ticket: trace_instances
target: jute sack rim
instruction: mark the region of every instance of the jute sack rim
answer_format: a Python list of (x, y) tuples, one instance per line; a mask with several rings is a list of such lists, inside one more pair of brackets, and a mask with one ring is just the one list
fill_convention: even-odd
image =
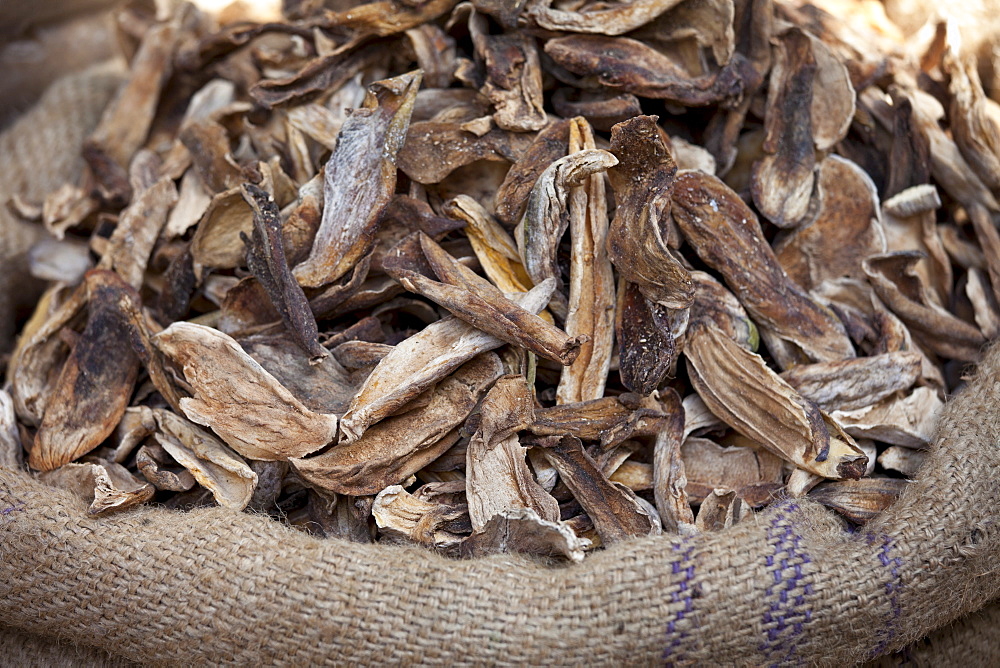
[(457, 562), (420, 548), (357, 544), (308, 536), (263, 517), (214, 508), (181, 513), (151, 507), (102, 519), (87, 518), (84, 503), (19, 471), (0, 470), (0, 623), (98, 646), (131, 660), (170, 664), (200, 661), (245, 663), (359, 662), (453, 664), (728, 662), (743, 664), (842, 663), (859, 661), (894, 651), (982, 605), (998, 594), (997, 465), (1000, 348), (990, 349), (970, 386), (945, 408), (936, 444), (920, 476), (882, 516), (860, 531), (849, 533), (832, 513), (807, 499), (781, 501), (752, 521), (718, 534), (640, 539), (614, 546), (575, 566), (555, 567), (511, 554)]

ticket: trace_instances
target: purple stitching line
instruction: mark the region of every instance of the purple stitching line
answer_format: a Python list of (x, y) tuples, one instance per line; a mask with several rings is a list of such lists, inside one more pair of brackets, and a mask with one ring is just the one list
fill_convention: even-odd
[(26, 506), (25, 502), (20, 502), (12, 506), (0, 510), (0, 515), (4, 516), (9, 515), (17, 511), (22, 511)]
[(901, 615), (901, 605), (899, 601), (899, 592), (902, 585), (900, 581), (900, 568), (903, 564), (902, 557), (890, 557), (895, 546), (893, 540), (886, 534), (878, 535), (867, 535), (866, 540), (869, 545), (873, 545), (877, 539), (881, 538), (882, 544), (878, 556), (880, 562), (883, 568), (888, 568), (891, 578), (884, 584), (890, 607), (889, 616), (883, 638), (870, 653), (872, 657), (880, 655), (897, 634), (898, 621)]
[(666, 632), (668, 643), (664, 650), (662, 657), (668, 667), (674, 667), (674, 661), (678, 661), (681, 656), (672, 656), (680, 647), (689, 634), (684, 630), (678, 631), (677, 625), (687, 617), (693, 610), (693, 589), (692, 584), (695, 568), (690, 562), (694, 547), (689, 545), (689, 540), (685, 539), (672, 545), (673, 552), (681, 554), (681, 559), (672, 562), (672, 575), (677, 576), (684, 575), (678, 584), (678, 589), (671, 593), (671, 601), (676, 604), (683, 602), (684, 608), (676, 612), (673, 618), (667, 624)]
[(801, 537), (794, 531), (790, 513), (798, 512), (799, 508), (796, 503), (789, 503), (775, 514), (767, 533), (768, 541), (774, 548), (774, 554), (765, 557), (765, 564), (773, 579), (764, 593), (769, 600), (777, 593), (778, 600), (772, 603), (763, 616), (763, 622), (768, 627), (766, 640), (759, 647), (772, 665), (792, 662), (797, 648), (797, 638), (802, 634), (804, 627), (812, 618), (812, 611), (806, 608), (806, 596), (811, 596), (814, 590), (811, 583), (804, 584), (802, 592), (792, 597), (791, 593), (800, 585), (805, 577), (803, 566), (812, 562), (810, 556), (800, 548)]

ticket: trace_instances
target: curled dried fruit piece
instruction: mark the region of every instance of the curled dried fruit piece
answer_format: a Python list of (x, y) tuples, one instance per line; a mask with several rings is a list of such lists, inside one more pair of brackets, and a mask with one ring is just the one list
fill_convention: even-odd
[(738, 432), (759, 443), (776, 455), (813, 474), (832, 479), (857, 479), (864, 474), (868, 459), (852, 440), (831, 418), (770, 370), (759, 356), (742, 348), (713, 326), (699, 324), (690, 332), (685, 349), (691, 381), (698, 393), (712, 411)]

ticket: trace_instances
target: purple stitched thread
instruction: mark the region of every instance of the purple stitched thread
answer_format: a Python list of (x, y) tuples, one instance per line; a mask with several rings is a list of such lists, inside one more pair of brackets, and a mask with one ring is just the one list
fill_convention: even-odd
[(676, 578), (681, 577), (677, 590), (671, 592), (671, 602), (675, 604), (682, 604), (683, 608), (677, 611), (667, 623), (667, 644), (663, 653), (663, 659), (668, 667), (674, 666), (674, 661), (679, 660), (680, 655), (675, 656), (688, 634), (686, 630), (678, 629), (678, 623), (684, 620), (693, 610), (693, 584), (695, 568), (691, 560), (694, 547), (689, 545), (689, 539), (684, 539), (672, 546), (673, 551), (680, 555), (680, 559), (673, 562), (671, 573)]
[(12, 514), (13, 512), (22, 511), (26, 506), (25, 502), (20, 502), (12, 506), (0, 510), (0, 515), (5, 516)]
[(881, 655), (897, 633), (898, 621), (901, 615), (901, 605), (899, 601), (899, 592), (901, 587), (900, 576), (900, 569), (903, 564), (902, 557), (893, 557), (894, 542), (887, 534), (875, 535), (868, 534), (865, 539), (869, 546), (874, 545), (877, 540), (881, 540), (881, 547), (878, 554), (878, 558), (882, 567), (888, 570), (891, 577), (885, 584), (885, 589), (890, 609), (882, 639), (871, 652), (872, 657)]
[(812, 618), (812, 612), (807, 606), (807, 599), (813, 592), (810, 575), (804, 566), (811, 563), (811, 558), (800, 546), (801, 538), (793, 528), (795, 523), (793, 516), (800, 508), (791, 501), (776, 511), (767, 532), (768, 543), (774, 548), (774, 553), (765, 557), (765, 564), (770, 576), (764, 599), (773, 601), (763, 616), (766, 639), (759, 647), (770, 665), (794, 663), (798, 638), (803, 633), (805, 626)]

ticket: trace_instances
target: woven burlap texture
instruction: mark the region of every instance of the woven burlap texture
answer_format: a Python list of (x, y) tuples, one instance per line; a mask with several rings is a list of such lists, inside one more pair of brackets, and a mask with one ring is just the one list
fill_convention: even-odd
[[(96, 647), (133, 661), (177, 665), (200, 663), (247, 664), (365, 663), (482, 664), (648, 664), (652, 663), (845, 664), (895, 651), (993, 599), (1000, 589), (997, 468), (1000, 349), (988, 353), (974, 382), (946, 409), (935, 448), (918, 481), (909, 486), (898, 502), (862, 531), (848, 532), (833, 514), (808, 500), (786, 501), (726, 532), (681, 539), (664, 537), (632, 541), (595, 554), (580, 565), (560, 568), (513, 555), (454, 562), (422, 549), (315, 539), (262, 517), (213, 508), (183, 514), (149, 507), (98, 520), (87, 516), (86, 504), (19, 471), (0, 469), (0, 623), (69, 642)], [(0, 246), (4, 258), (22, 249), (28, 236), (12, 227), (0, 217)], [(47, 156), (22, 154), (7, 168), (42, 170)], [(27, 116), (13, 131), (36, 132)]]

